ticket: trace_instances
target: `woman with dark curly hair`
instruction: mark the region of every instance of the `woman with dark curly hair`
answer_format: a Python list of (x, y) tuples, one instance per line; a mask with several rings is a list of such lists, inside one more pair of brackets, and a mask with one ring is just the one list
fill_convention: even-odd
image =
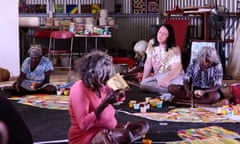
[(90, 53), (83, 56), (78, 62), (75, 69), (79, 72), (79, 79), (71, 88), (70, 93), (69, 110), (71, 122), (71, 126), (69, 130), (69, 144), (103, 144), (125, 144), (130, 143), (140, 138), (144, 134), (148, 131), (149, 127), (148, 123), (144, 121), (129, 122), (119, 127), (117, 125), (117, 121), (115, 117), (115, 110), (112, 104), (125, 99), (125, 94), (124, 90), (120, 89), (114, 91), (106, 84), (109, 79), (112, 75), (112, 70), (113, 66), (112, 61), (112, 57), (103, 52), (99, 51), (94, 51)]
[[(181, 53), (180, 49), (177, 45), (176, 47), (176, 42), (173, 28), (171, 25), (167, 24), (162, 24), (159, 28), (154, 39), (151, 39), (146, 50), (147, 56), (144, 66), (143, 78), (140, 84), (141, 89), (146, 90), (152, 92), (163, 93), (167, 93), (168, 91), (167, 87), (171, 84), (182, 84), (183, 82), (183, 77), (184, 73), (181, 60)], [(153, 73), (152, 75), (152, 71), (153, 69)]]

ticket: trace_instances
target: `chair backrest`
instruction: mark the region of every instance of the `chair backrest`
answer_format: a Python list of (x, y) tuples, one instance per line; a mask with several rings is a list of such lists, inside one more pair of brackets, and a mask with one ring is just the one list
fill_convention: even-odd
[(50, 36), (50, 38), (55, 39), (70, 39), (74, 37), (72, 36), (74, 36), (72, 32), (68, 31), (53, 31)]
[(34, 33), (33, 40), (33, 44), (40, 44), (44, 52), (45, 53), (46, 53), (48, 49), (48, 45), (50, 36), (53, 31), (51, 30), (36, 30)]
[(176, 44), (180, 47), (181, 51), (182, 52), (183, 52), (186, 40), (187, 33), (188, 27), (188, 23), (189, 25), (190, 20), (184, 19), (166, 19), (165, 23), (168, 24), (169, 24), (173, 27), (176, 39)]
[(50, 38), (50, 36), (53, 31), (51, 30), (38, 30), (34, 32), (34, 37), (39, 38)]
[[(68, 68), (70, 69), (72, 65), (72, 58), (73, 44), (74, 34), (72, 32), (68, 31), (53, 31), (50, 36), (49, 47), (48, 55), (49, 59), (52, 59), (56, 55), (66, 54), (67, 57), (65, 58), (61, 57), (61, 60), (62, 66), (56, 66), (59, 64), (55, 64), (54, 68)], [(69, 62), (69, 65), (65, 64), (67, 62), (63, 61), (65, 60)], [(54, 62), (54, 59), (53, 60)]]
[(49, 50), (53, 49), (54, 50), (61, 50), (65, 49), (66, 51), (66, 48), (69, 49), (67, 45), (66, 47), (66, 43), (70, 42), (71, 47), (70, 48), (72, 52), (73, 40), (73, 38), (74, 36), (72, 32), (68, 31), (53, 31), (50, 36), (49, 46)]

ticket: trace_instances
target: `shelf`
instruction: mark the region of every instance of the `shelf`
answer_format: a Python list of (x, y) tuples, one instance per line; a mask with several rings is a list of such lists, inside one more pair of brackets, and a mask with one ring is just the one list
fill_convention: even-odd
[[(155, 16), (159, 16), (159, 14), (108, 14), (108, 17), (142, 17)], [(68, 13), (62, 14), (58, 13), (54, 13), (53, 16), (54, 17), (83, 17), (94, 16), (90, 13), (80, 14), (66, 14)], [(42, 16), (46, 17), (48, 16), (47, 12), (46, 14), (32, 13), (20, 13), (19, 15), (20, 17), (29, 16), (37, 16), (42, 17)]]
[(116, 28), (117, 30), (118, 26), (119, 25), (98, 25), (95, 27), (103, 28), (107, 27), (108, 28)]

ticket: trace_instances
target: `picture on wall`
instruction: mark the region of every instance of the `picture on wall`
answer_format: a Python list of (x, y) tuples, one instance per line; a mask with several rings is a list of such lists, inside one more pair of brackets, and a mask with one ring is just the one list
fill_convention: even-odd
[(55, 13), (64, 13), (64, 5), (60, 4), (56, 4), (54, 5), (55, 11)]
[(74, 4), (70, 4), (72, 5), (66, 5), (66, 12), (69, 14), (77, 14), (78, 12), (78, 5)]
[(81, 13), (91, 13), (91, 5), (87, 4), (81, 4)]
[(147, 13), (158, 13), (159, 11), (159, 0), (148, 0), (147, 3)]
[(22, 13), (46, 13), (46, 5), (44, 4), (33, 4), (19, 3), (19, 12)]
[(144, 10), (146, 9), (145, 2), (147, 1), (143, 0), (132, 0), (132, 13), (135, 14), (143, 14), (147, 11)]

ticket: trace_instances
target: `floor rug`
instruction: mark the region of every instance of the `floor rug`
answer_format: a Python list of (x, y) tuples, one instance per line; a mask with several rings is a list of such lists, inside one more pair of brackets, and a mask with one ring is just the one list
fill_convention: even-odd
[(213, 139), (228, 138), (232, 138), (230, 139), (236, 138), (240, 138), (240, 135), (237, 133), (226, 129), (219, 126), (207, 126), (209, 127), (205, 127), (196, 129), (184, 129), (180, 130), (177, 132), (179, 137), (185, 140), (194, 140), (201, 139), (199, 140), (209, 139)]
[(240, 141), (239, 141), (235, 139), (227, 138), (222, 138), (220, 139), (213, 139), (197, 140), (182, 141), (172, 142), (168, 142), (165, 144), (239, 144), (240, 142)]
[(201, 108), (177, 108), (175, 109), (168, 111), (170, 112), (162, 113), (157, 112), (139, 113), (134, 113), (134, 115), (142, 117), (153, 120), (160, 121), (164, 121), (181, 122), (194, 122), (208, 123), (227, 122), (237, 122), (234, 120), (232, 120), (227, 117), (223, 115), (219, 115), (215, 113), (211, 112)]
[(196, 129), (184, 129), (180, 130), (177, 132), (178, 136), (184, 140), (185, 141), (175, 142), (170, 142), (166, 144), (239, 144), (240, 142), (240, 141), (236, 140), (236, 138), (240, 138), (240, 136), (238, 133), (231, 131), (219, 126), (207, 126), (209, 127), (205, 127)]
[[(119, 123), (123, 122), (139, 120), (146, 120), (150, 123), (150, 128), (149, 132), (146, 137), (153, 140), (153, 144), (158, 143), (163, 143), (173, 141), (183, 141), (177, 134), (178, 130), (184, 129), (188, 129), (195, 128), (193, 129), (202, 128), (208, 126), (217, 125), (236, 132), (240, 134), (240, 127), (239, 123), (234, 123), (230, 122), (226, 123), (210, 123), (178, 122), (171, 122), (161, 121), (161, 122), (154, 120), (150, 120), (143, 117), (135, 116), (134, 114), (135, 110), (128, 108), (128, 101), (134, 99), (138, 101), (145, 101), (144, 97), (149, 96), (153, 97), (157, 94), (141, 93), (137, 87), (132, 86), (130, 90), (126, 92), (126, 102), (116, 107), (117, 107), (116, 116)], [(27, 105), (18, 103), (19, 99), (16, 100), (12, 100), (15, 107), (20, 112), (27, 124), (33, 136), (35, 142), (51, 141), (56, 140), (67, 139), (68, 134), (68, 130), (70, 126), (70, 118), (68, 110), (61, 110), (42, 108)], [(173, 109), (173, 107), (170, 108), (168, 104), (165, 102), (163, 108), (160, 109), (158, 108), (151, 110), (151, 112), (162, 113), (167, 113), (168, 111)], [(137, 141), (141, 144), (143, 142)]]
[(27, 95), (23, 97), (12, 97), (9, 99), (13, 100), (17, 100), (17, 102), (23, 104), (37, 107), (42, 108), (50, 109), (63, 110), (68, 110), (69, 98), (69, 96), (61, 96), (53, 95), (41, 94), (37, 94), (35, 95)]

